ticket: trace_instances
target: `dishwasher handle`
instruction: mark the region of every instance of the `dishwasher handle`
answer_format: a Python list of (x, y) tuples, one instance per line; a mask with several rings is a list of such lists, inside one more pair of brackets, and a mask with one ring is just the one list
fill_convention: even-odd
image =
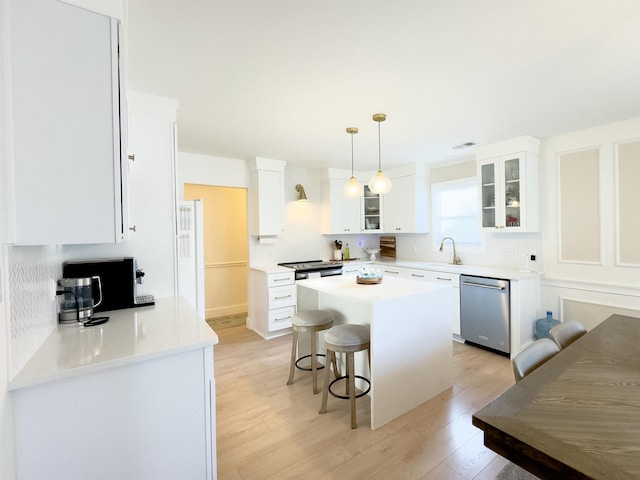
[(505, 286), (498, 286), (482, 284), (466, 281), (462, 281), (461, 284), (464, 285), (474, 287), (484, 288), (498, 290), (505, 290)]

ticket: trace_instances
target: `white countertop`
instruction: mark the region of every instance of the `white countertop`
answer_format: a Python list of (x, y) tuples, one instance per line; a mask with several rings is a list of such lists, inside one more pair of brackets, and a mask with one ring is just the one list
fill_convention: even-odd
[(106, 312), (100, 312), (97, 316), (110, 316), (109, 322), (98, 326), (86, 327), (76, 325), (58, 325), (55, 329), (24, 367), (9, 384), (9, 390), (14, 390), (47, 382), (140, 362), (173, 354), (218, 344), (218, 336), (187, 302), (183, 297), (156, 299), (156, 305)]
[[(512, 280), (521, 280), (540, 276), (536, 272), (530, 271), (526, 272), (520, 270), (471, 265), (455, 265), (444, 263), (440, 263), (425, 261), (382, 259), (378, 258), (373, 262), (367, 259), (363, 258), (358, 260), (350, 261), (343, 261), (343, 267), (351, 265), (356, 265), (360, 266), (373, 263), (384, 265), (409, 268), (446, 272)], [(275, 265), (271, 266), (251, 266), (252, 269), (260, 270), (266, 273), (291, 272), (290, 268)]]
[(329, 276), (296, 281), (296, 286), (309, 288), (321, 292), (329, 293), (336, 296), (364, 302), (373, 303), (401, 298), (447, 288), (452, 286), (426, 282), (418, 282), (413, 280), (389, 276), (384, 277), (382, 283), (370, 285), (358, 284), (355, 276)]
[(289, 272), (295, 273), (295, 270), (289, 267), (285, 267), (277, 265), (256, 265), (249, 268), (257, 270), (264, 272), (268, 274), (277, 273), (291, 273)]

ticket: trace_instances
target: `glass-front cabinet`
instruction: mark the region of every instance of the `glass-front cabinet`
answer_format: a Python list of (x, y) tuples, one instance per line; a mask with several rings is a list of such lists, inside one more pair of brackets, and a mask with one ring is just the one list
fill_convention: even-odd
[(382, 200), (381, 196), (370, 191), (369, 187), (365, 184), (364, 189), (364, 193), (362, 199), (362, 207), (363, 219), (362, 230), (366, 232), (377, 231), (382, 231)]
[[(534, 178), (527, 179), (526, 175), (534, 177), (537, 185), (537, 163), (533, 159), (527, 159), (527, 152), (489, 159), (479, 162), (480, 191), (481, 199), (481, 216), (482, 228), (494, 230), (513, 231), (537, 231), (537, 202), (532, 202), (531, 206), (527, 204), (527, 186)], [(531, 218), (531, 223), (527, 225), (528, 214)], [(531, 163), (529, 170), (527, 170), (527, 160)], [(537, 196), (537, 192), (530, 192), (533, 196)], [(531, 209), (536, 209), (534, 213)]]

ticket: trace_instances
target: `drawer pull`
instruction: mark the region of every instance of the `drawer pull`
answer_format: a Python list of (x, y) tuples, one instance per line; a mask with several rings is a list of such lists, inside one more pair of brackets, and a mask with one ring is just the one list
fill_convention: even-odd
[(413, 277), (424, 278), (424, 275), (412, 273), (411, 276)]
[(288, 298), (292, 298), (291, 297), (290, 293), (289, 295), (279, 296), (275, 296), (274, 298), (275, 300), (279, 300)]
[(397, 274), (401, 273), (399, 271), (385, 270), (384, 271), (386, 273)]
[(274, 282), (285, 281), (290, 281), (290, 279), (288, 278), (274, 278), (273, 280)]
[(437, 280), (449, 281), (453, 280), (450, 278), (440, 277), (436, 277)]
[(286, 320), (290, 320), (291, 318), (291, 316), (287, 316), (287, 317), (278, 318), (274, 318), (274, 321), (277, 322), (283, 321)]

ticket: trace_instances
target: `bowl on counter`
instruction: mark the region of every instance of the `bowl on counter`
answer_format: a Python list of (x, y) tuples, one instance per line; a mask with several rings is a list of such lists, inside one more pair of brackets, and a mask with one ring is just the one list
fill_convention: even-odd
[(365, 251), (368, 253), (370, 257), (369, 256), (370, 261), (375, 261), (376, 259), (376, 254), (380, 252), (380, 248), (365, 248)]

